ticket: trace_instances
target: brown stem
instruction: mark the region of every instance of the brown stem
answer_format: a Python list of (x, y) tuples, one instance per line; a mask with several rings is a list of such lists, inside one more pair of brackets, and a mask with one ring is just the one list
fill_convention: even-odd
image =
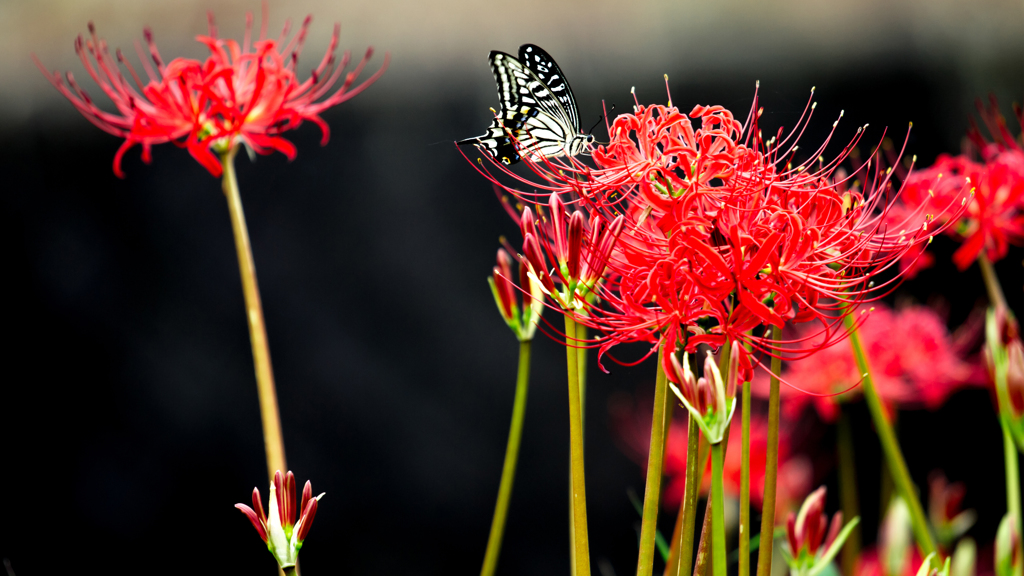
[(271, 481), (276, 471), (287, 471), (282, 431), (265, 325), (253, 258), (233, 162), (239, 148), (235, 147), (220, 156), (223, 169), (222, 189), (227, 198), (239, 265), (251, 342), (261, 414), (268, 473)]

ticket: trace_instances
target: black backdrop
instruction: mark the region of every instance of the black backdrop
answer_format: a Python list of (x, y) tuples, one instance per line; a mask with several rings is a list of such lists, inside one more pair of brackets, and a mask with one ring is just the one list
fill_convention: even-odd
[[(77, 119), (67, 125), (38, 118), (2, 134), (0, 160), (7, 345), (2, 348), (6, 376), (0, 394), (2, 452), (0, 550), (20, 576), (102, 570), (111, 573), (273, 573), (273, 561), (234, 503), (246, 502), (254, 484), (265, 490), (263, 450), (248, 336), (227, 210), (218, 183), (183, 151), (168, 145), (155, 149), (152, 166), (142, 165), (136, 150), (126, 155), (124, 181), (112, 176), (111, 159), (120, 142)], [(419, 101), (399, 77), (387, 75), (366, 93), (325, 115), (334, 135), (323, 149), (312, 125), (292, 133), (300, 157), (239, 158), (239, 176), (265, 307), (289, 464), (325, 496), (301, 559), (306, 574), (471, 574), (479, 570), (501, 467), (512, 398), (517, 345), (496, 312), (485, 282), (500, 234), (516, 234), (487, 185), (449, 142), (482, 132), (494, 102), (467, 95)], [(818, 143), (842, 108), (841, 142), (867, 121), (876, 140), (887, 125), (899, 136), (913, 120), (909, 150), (927, 164), (942, 150), (955, 151), (969, 111), (952, 70), (928, 70), (885, 54), (872, 67), (822, 67), (741, 77), (708, 72), (672, 82), (674, 102), (685, 110), (695, 103), (722, 103), (744, 117), (758, 77), (767, 125), (792, 125), (814, 84), (821, 104), (805, 142)], [(567, 436), (563, 351), (549, 340), (538, 339), (519, 471), (499, 574), (564, 575), (568, 569)], [(990, 541), (1004, 509), (1000, 437), (986, 391), (961, 392), (939, 414), (904, 413), (899, 428), (917, 484), (935, 467), (968, 484), (968, 505), (980, 508), (975, 534), (982, 545)], [(642, 493), (642, 470), (617, 448), (606, 414), (609, 395), (649, 391), (653, 365), (599, 372), (592, 360), (587, 433), (588, 500), (593, 557), (623, 576), (635, 567), (637, 517), (625, 495), (629, 486)], [(940, 295), (949, 306), (951, 326), (961, 322), (983, 294), (977, 268), (960, 275), (946, 262), (953, 243), (936, 241), (940, 264), (899, 291), (921, 302)], [(664, 101), (661, 77), (595, 79), (576, 87), (584, 118), (597, 118), (601, 98), (626, 106), (633, 83), (641, 101)], [(868, 541), (877, 525), (878, 446), (863, 408), (853, 408)], [(1020, 316), (1021, 249), (997, 267)], [(817, 439), (816, 465), (830, 485), (831, 435)], [(408, 91), (397, 107), (375, 101), (380, 92)], [(489, 83), (483, 52), (471, 82)]]

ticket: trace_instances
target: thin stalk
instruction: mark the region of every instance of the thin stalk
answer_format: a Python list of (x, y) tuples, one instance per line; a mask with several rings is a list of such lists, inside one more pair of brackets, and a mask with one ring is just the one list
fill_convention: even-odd
[(262, 421), (268, 475), (272, 482), (275, 471), (287, 471), (281, 424), (264, 319), (250, 242), (233, 162), (238, 149), (237, 145), (220, 156), (223, 169), (222, 189), (227, 198), (245, 300)]
[(998, 309), (1008, 310), (1008, 305), (993, 266), (984, 253), (983, 251), (978, 257), (978, 261), (991, 304)]
[(583, 448), (582, 408), (580, 401), (579, 369), (578, 364), (579, 356), (573, 344), (576, 340), (576, 324), (571, 315), (565, 313), (566, 351), (569, 398), (571, 476), (572, 482), (573, 542), (575, 558), (575, 576), (590, 576), (590, 565), (586, 505), (585, 480)]
[[(926, 557), (937, 550), (935, 542), (931, 533), (915, 487), (911, 478), (904, 458), (873, 383), (870, 367), (860, 341), (855, 322), (851, 315), (847, 315), (843, 321), (850, 332), (850, 338), (858, 368), (862, 375), (862, 390), (883, 449), (884, 456), (897, 491), (907, 504), (911, 517), (913, 531), (922, 556)], [(932, 565), (938, 569), (942, 566), (937, 553)]]
[(695, 419), (687, 412), (688, 427), (687, 432), (687, 456), (685, 472), (684, 494), (677, 521), (677, 527), (673, 536), (673, 545), (671, 549), (664, 576), (677, 576), (690, 574), (693, 552), (694, 529), (696, 514), (696, 507), (703, 461), (700, 457), (701, 447), (699, 428)]
[(741, 476), (738, 539), (739, 558), (738, 563), (738, 576), (749, 576), (750, 564), (750, 429), (751, 407), (751, 386), (750, 382), (745, 382), (742, 387), (741, 404), (742, 432), (741, 441)]
[[(1021, 482), (1017, 448), (1009, 428), (1005, 420), (1001, 419), (1004, 447), (1004, 457), (1008, 512), (1012, 515), (1016, 533), (1018, 550), (1024, 550), (1024, 521), (1022, 521)], [(1024, 571), (1024, 562), (1017, 562), (1015, 568), (1016, 575), (1020, 576)]]
[(668, 395), (667, 378), (662, 366), (664, 346), (659, 350), (648, 462), (637, 570), (637, 576), (650, 576), (653, 572), (653, 567), (661, 486), (666, 430), (665, 414)]
[[(581, 421), (581, 425), (585, 431), (586, 409), (587, 348), (581, 346), (576, 348), (578, 359)], [(576, 574), (575, 543), (573, 500), (572, 496), (573, 490), (572, 478), (570, 473), (568, 490), (569, 494), (569, 518), (570, 554), (570, 564), (571, 574)], [(576, 341), (585, 341), (587, 337), (587, 327), (576, 323)], [(584, 449), (585, 447), (585, 434), (584, 436)]]
[[(849, 419), (845, 412), (840, 412), (837, 428), (837, 449), (840, 499), (844, 518), (851, 519), (860, 516), (857, 489), (853, 439)], [(842, 574), (853, 574), (860, 549), (860, 528), (858, 524), (849, 535), (842, 550), (841, 562), (842, 568)]]
[[(712, 504), (714, 500), (713, 494), (710, 494), (707, 503), (701, 531), (701, 536), (693, 572), (693, 576), (706, 576), (709, 556), (713, 564), (715, 554), (712, 540), (714, 507)], [(731, 432), (731, 422), (725, 429), (723, 440), (720, 444), (723, 462), (728, 450), (728, 439)], [(706, 469), (707, 457), (710, 454), (704, 453), (699, 454), (699, 459), (704, 465), (701, 470)], [(701, 448), (711, 448), (707, 444), (702, 437)], [(722, 511), (724, 518), (724, 507)], [(718, 504), (714, 506), (722, 506)]]
[[(781, 358), (772, 356), (769, 400), (769, 416), (767, 440), (764, 495), (763, 500), (757, 576), (770, 576), (771, 572), (773, 550), (778, 460), (779, 437), (780, 387), (779, 375), (781, 371)], [(774, 325), (772, 337), (776, 342), (781, 339), (781, 328)]]
[(726, 562), (725, 525), (724, 506), (718, 503), (724, 503), (723, 476), (724, 459), (723, 455), (725, 440), (711, 446), (712, 470), (712, 501), (716, 503), (712, 515), (712, 564), (714, 576), (726, 576)]
[(500, 486), (482, 569), (481, 576), (490, 576), (494, 574), (500, 553), (510, 500), (512, 492), (522, 434), (527, 398), (530, 369), (531, 341), (520, 341), (519, 358), (516, 389), (512, 416)]

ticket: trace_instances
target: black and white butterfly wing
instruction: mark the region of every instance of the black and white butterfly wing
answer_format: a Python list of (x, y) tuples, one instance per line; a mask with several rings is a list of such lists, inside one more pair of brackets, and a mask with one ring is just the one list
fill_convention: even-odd
[[(520, 50), (520, 59), (499, 51), (491, 51), (489, 60), (498, 89), (501, 109), (484, 135), (457, 142), (461, 145), (473, 144), (483, 148), (494, 157), (508, 165), (520, 161), (520, 149), (536, 158), (578, 153), (575, 145), (578, 133), (578, 114), (573, 96), (560, 70), (548, 54), (535, 45), (523, 45)], [(523, 56), (531, 59), (537, 71), (523, 62)], [(555, 91), (537, 72), (556, 84)]]
[(573, 128), (573, 135), (579, 133), (579, 121), (578, 108), (570, 86), (564, 75), (552, 57), (544, 50), (538, 46), (531, 44), (523, 44), (519, 50), (519, 61), (532, 71), (541, 82), (556, 99), (560, 105), (560, 112), (567, 124)]

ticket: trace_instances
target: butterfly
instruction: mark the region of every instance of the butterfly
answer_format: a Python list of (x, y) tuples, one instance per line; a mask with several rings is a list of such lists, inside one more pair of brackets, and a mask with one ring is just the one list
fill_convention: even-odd
[(581, 133), (577, 105), (568, 83), (554, 59), (540, 47), (532, 44), (525, 44), (520, 47), (518, 58), (500, 51), (490, 51), (489, 62), (498, 87), (501, 108), (484, 135), (459, 141), (457, 145), (476, 145), (504, 164), (511, 165), (520, 161), (523, 154), (538, 162), (542, 157), (575, 156), (585, 151), (594, 140), (593, 135)]

